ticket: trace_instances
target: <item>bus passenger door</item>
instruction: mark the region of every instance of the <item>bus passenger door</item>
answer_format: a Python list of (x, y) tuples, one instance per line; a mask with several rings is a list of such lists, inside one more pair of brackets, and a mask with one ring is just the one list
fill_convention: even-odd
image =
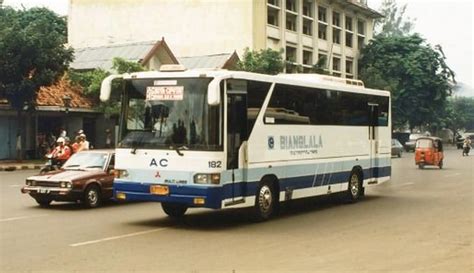
[(370, 167), (369, 172), (369, 177), (371, 181), (374, 180), (375, 182), (378, 175), (378, 167), (376, 163), (378, 156), (378, 147), (379, 137), (378, 126), (379, 108), (378, 104), (369, 103), (368, 108), (369, 106), (369, 137), (368, 135), (370, 149), (369, 156), (370, 160), (369, 167)]
[[(232, 179), (232, 202), (228, 205), (237, 204), (244, 201), (244, 197), (246, 192), (245, 181), (246, 183), (246, 170), (245, 166), (239, 166), (239, 162), (244, 162), (241, 157), (245, 157), (246, 149), (240, 149), (243, 142), (247, 140), (247, 93), (241, 87), (237, 91), (232, 84), (228, 84), (227, 89), (227, 169), (231, 171)], [(239, 155), (239, 149), (243, 153)]]

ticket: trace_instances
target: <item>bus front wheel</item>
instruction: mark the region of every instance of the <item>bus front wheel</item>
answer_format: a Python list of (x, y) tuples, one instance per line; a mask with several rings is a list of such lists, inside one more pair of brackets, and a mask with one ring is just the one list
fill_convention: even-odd
[(277, 208), (277, 204), (278, 200), (273, 185), (270, 181), (266, 181), (264, 180), (259, 186), (257, 190), (254, 210), (255, 220), (260, 221), (264, 221), (269, 219), (275, 212)]
[(185, 212), (187, 211), (187, 207), (183, 205), (171, 203), (161, 203), (163, 211), (169, 216), (174, 218), (178, 218), (184, 216)]

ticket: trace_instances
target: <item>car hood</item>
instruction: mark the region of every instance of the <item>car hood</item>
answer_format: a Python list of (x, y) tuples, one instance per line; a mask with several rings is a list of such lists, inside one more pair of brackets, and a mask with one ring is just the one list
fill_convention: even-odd
[(103, 170), (89, 170), (85, 171), (77, 170), (59, 170), (61, 171), (51, 172), (44, 175), (38, 175), (27, 178), (28, 180), (51, 181), (65, 181), (82, 180), (90, 178), (104, 173)]

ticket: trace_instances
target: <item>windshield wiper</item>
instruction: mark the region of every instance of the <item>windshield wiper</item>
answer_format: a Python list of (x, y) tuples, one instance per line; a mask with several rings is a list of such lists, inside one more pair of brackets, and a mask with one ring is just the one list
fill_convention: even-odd
[(87, 166), (83, 168), (103, 168), (103, 166), (101, 165), (94, 165), (92, 166)]
[(170, 148), (175, 150), (179, 156), (183, 156), (184, 154), (180, 151), (183, 150), (189, 150), (189, 148), (187, 146), (183, 145), (178, 147), (177, 145), (176, 147), (172, 145), (171, 147), (170, 145)]

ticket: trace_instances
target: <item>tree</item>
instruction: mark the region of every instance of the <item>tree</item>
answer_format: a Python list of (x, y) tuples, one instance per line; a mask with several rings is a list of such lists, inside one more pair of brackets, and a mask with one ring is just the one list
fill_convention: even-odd
[(447, 65), (441, 47), (437, 46), (433, 48), (429, 45), (419, 35), (415, 34), (410, 36), (383, 37), (379, 36), (372, 40), (361, 52), (360, 66), (359, 71), (360, 77), (365, 83), (367, 87), (389, 90), (392, 94), (392, 119), (395, 127), (408, 123), (411, 129), (417, 126), (434, 124), (440, 117), (436, 114), (445, 107), (447, 98), (451, 93), (452, 86), (450, 80), (454, 81), (454, 73)]
[(456, 132), (461, 129), (470, 130), (474, 130), (474, 98), (470, 97), (460, 97), (456, 98), (451, 98), (448, 100), (447, 111), (445, 118), (446, 127)]
[(259, 51), (251, 51), (247, 48), (246, 48), (241, 62), (240, 60), (237, 65), (238, 69), (239, 70), (258, 73), (274, 75), (283, 72), (284, 66), (285, 64), (282, 57), (282, 51), (277, 51), (270, 49), (262, 49)]
[[(69, 72), (69, 76), (72, 82), (79, 85), (83, 88), (85, 94), (88, 96), (98, 100), (100, 93), (100, 89), (103, 79), (110, 75), (110, 73), (102, 69), (94, 69), (94, 70), (82, 72), (71, 70)], [(131, 62), (117, 57), (113, 59), (113, 64), (112, 69), (118, 74), (137, 72), (145, 70), (143, 66), (136, 62)], [(101, 102), (99, 106), (100, 110), (107, 115), (111, 115), (118, 114), (120, 110), (119, 98), (113, 97), (107, 102)], [(114, 81), (113, 90), (117, 90), (123, 82), (118, 81)], [(116, 94), (118, 92), (111, 92)]]
[[(34, 106), (36, 94), (40, 87), (51, 85), (63, 75), (72, 59), (74, 50), (65, 47), (67, 35), (67, 27), (65, 19), (58, 16), (53, 12), (44, 8), (34, 8), (27, 10), (15, 10), (11, 8), (0, 8), (0, 97), (5, 97), (16, 111), (20, 122), (22, 112), (25, 106)], [(23, 129), (19, 125), (18, 132), (24, 138)]]
[(405, 18), (405, 14), (407, 5), (406, 4), (399, 8), (394, 0), (384, 0), (381, 7), (380, 12), (383, 16), (383, 17), (375, 21), (375, 35), (384, 37), (405, 36), (409, 36), (414, 26), (414, 21), (410, 18)]

